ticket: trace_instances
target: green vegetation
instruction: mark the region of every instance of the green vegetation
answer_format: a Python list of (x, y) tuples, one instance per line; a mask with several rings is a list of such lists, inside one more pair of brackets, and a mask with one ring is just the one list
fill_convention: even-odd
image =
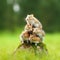
[[(60, 32), (60, 0), (0, 0), (0, 60), (60, 60), (60, 46), (59, 48), (60, 44), (60, 33), (56, 33), (56, 32)], [(50, 34), (46, 34), (46, 36), (45, 41), (44, 41), (47, 46), (48, 51), (48, 55), (44, 54), (45, 53), (39, 54), (35, 56), (33, 52), (32, 54), (32, 51), (28, 50), (23, 50), (17, 51), (15, 55), (13, 55), (14, 50), (15, 50), (20, 43), (19, 39), (19, 35), (23, 29), (22, 27), (24, 26), (26, 22), (25, 23), (25, 18), (27, 15), (28, 14), (34, 14), (35, 17), (40, 20), (43, 26), (43, 31), (44, 29), (47, 33), (49, 32)], [(17, 12), (15, 11), (15, 13), (13, 7), (15, 6), (15, 10), (18, 8), (19, 10), (19, 8), (21, 9)], [(17, 3), (17, 7), (16, 5)], [(4, 32), (5, 31), (7, 32)], [(9, 31), (11, 32), (8, 32)]]
[(1, 33), (0, 36), (0, 60), (60, 60), (60, 34), (58, 33), (50, 34), (46, 34), (46, 36), (45, 41), (44, 41), (47, 46), (48, 51), (48, 55), (47, 55), (43, 53), (39, 54), (35, 56), (34, 51), (33, 53), (31, 49), (31, 51), (27, 49), (28, 50), (23, 50), (17, 51), (15, 55), (13, 55), (14, 50), (15, 50), (20, 43), (19, 38), (19, 34), (17, 33), (16, 35), (14, 32), (14, 34), (7, 32), (3, 32), (5, 33)]

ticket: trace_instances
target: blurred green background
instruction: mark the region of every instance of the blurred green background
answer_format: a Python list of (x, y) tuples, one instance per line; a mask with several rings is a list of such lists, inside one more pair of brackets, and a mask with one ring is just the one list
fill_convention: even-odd
[[(60, 30), (60, 0), (0, 0), (0, 60), (41, 60), (39, 59), (44, 60), (60, 60), (60, 32), (59, 34)], [(21, 52), (18, 51), (16, 55), (15, 53), (14, 57), (12, 54), (18, 46), (20, 43), (20, 41), (19, 36), (22, 31), (23, 31), (24, 27), (26, 24), (25, 17), (26, 19), (27, 14), (34, 14), (35, 17), (40, 20), (43, 26), (43, 30), (47, 33), (46, 34), (44, 42), (47, 46), (48, 52), (48, 56), (44, 55), (36, 56), (38, 57), (34, 56), (34, 53), (30, 53), (30, 49), (28, 53), (28, 51), (25, 51), (25, 52), (21, 50)], [(30, 57), (32, 56), (33, 58)], [(51, 33), (53, 34), (50, 34)]]
[(35, 17), (40, 20), (43, 26), (43, 29), (47, 32), (51, 33), (52, 32), (59, 32), (60, 30), (60, 0), (0, 0), (0, 31), (5, 31), (6, 30), (11, 31), (20, 30), (23, 26), (24, 28), (25, 23), (26, 25), (25, 19), (26, 15), (27, 17), (27, 14), (34, 14)]

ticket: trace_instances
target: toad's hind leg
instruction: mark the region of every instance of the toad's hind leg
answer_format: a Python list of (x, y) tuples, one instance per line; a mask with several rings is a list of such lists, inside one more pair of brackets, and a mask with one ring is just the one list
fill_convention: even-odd
[(24, 44), (19, 44), (18, 46), (13, 53), (14, 54), (21, 48), (22, 48)]

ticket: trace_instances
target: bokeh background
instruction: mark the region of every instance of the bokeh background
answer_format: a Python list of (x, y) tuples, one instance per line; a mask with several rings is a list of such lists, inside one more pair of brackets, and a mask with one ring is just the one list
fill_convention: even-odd
[(40, 20), (43, 26), (43, 29), (47, 32), (51, 32), (49, 33), (54, 32), (59, 32), (60, 30), (60, 0), (0, 0), (0, 31), (3, 30), (15, 31), (16, 29), (20, 30), (18, 28), (24, 27), (25, 23), (26, 25), (25, 18), (27, 15), (28, 14), (34, 14), (35, 17)]
[[(60, 60), (60, 0), (0, 0), (0, 60)], [(14, 55), (12, 55), (15, 50), (21, 42), (19, 38), (19, 36), (23, 30), (25, 25), (26, 25), (26, 23), (25, 19), (28, 14), (34, 14), (35, 17), (41, 22), (43, 26), (43, 30), (44, 30), (46, 34), (44, 42), (46, 45), (48, 50), (48, 54), (47, 56), (43, 54), (40, 54), (40, 55), (36, 57), (33, 52), (32, 54), (30, 50), (24, 50), (26, 51), (21, 50), (20, 53), (18, 50), (17, 53)], [(34, 58), (31, 58), (32, 57)]]

